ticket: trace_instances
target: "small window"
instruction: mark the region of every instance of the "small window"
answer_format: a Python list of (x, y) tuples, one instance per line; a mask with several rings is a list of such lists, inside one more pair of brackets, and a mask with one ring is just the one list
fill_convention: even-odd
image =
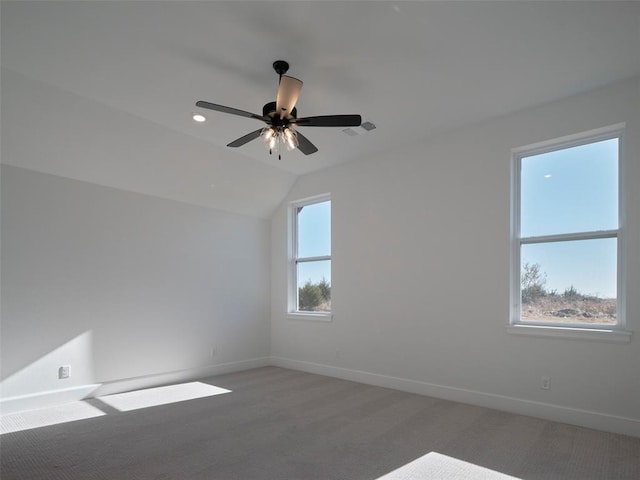
[(289, 311), (293, 313), (308, 313), (326, 315), (331, 313), (331, 201), (327, 195), (304, 201), (296, 202), (291, 206), (291, 238)]
[(512, 324), (538, 326), (606, 329), (622, 327), (621, 304), (620, 245), (619, 166), (621, 130), (617, 129), (572, 138), (571, 141), (557, 142), (518, 151), (514, 156), (513, 244)]

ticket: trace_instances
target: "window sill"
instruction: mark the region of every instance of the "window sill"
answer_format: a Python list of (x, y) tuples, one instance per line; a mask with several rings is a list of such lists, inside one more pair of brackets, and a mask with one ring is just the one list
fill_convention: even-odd
[(623, 330), (605, 329), (596, 329), (573, 327), (540, 326), (536, 325), (525, 325), (520, 324), (516, 325), (509, 325), (505, 327), (508, 334), (525, 335), (539, 337), (545, 337), (560, 338), (578, 340), (586, 340), (616, 343), (630, 343), (632, 332)]
[(294, 312), (287, 312), (287, 318), (291, 320), (314, 321), (331, 322), (333, 316), (331, 312)]

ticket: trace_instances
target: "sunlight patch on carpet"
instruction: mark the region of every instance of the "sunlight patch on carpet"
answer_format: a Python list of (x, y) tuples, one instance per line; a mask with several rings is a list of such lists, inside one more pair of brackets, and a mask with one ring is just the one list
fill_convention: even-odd
[(232, 392), (230, 390), (200, 382), (191, 382), (187, 383), (146, 389), (98, 397), (99, 400), (112, 407), (122, 412), (169, 404)]
[(515, 477), (511, 476), (451, 457), (434, 452), (431, 452), (383, 476), (378, 478), (378, 480), (411, 480), (434, 479), (447, 480), (445, 479), (468, 480), (475, 480), (479, 479), (488, 480), (520, 480)]
[(43, 427), (64, 423), (98, 417), (106, 414), (100, 410), (82, 401), (77, 401), (57, 406), (20, 412), (0, 416), (0, 433), (3, 434)]

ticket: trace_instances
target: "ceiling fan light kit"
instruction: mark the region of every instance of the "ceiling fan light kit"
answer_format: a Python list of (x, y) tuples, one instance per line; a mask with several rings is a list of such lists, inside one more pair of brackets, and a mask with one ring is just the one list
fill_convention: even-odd
[(303, 82), (296, 78), (285, 75), (289, 68), (289, 64), (282, 60), (278, 60), (273, 63), (273, 67), (280, 80), (275, 102), (264, 104), (261, 115), (204, 101), (196, 101), (196, 106), (225, 113), (256, 119), (265, 122), (267, 126), (249, 133), (229, 143), (227, 147), (239, 147), (261, 136), (271, 155), (275, 151), (281, 160), (280, 146), (283, 145), (289, 150), (299, 149), (304, 155), (309, 155), (318, 151), (316, 146), (294, 127), (345, 127), (360, 126), (362, 120), (360, 115), (332, 115), (297, 118), (297, 110), (295, 106), (300, 94)]
[(284, 144), (290, 152), (298, 147), (297, 132), (290, 126), (285, 128), (279, 127), (267, 127), (263, 128), (260, 135), (269, 148), (269, 153), (272, 154), (275, 150), (278, 154), (278, 158), (281, 160), (280, 145)]

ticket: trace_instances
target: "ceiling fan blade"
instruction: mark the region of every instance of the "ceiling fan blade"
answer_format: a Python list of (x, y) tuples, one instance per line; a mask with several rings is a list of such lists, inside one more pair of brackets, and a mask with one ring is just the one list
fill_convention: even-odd
[(199, 107), (213, 110), (236, 115), (250, 118), (254, 118), (265, 122), (270, 123), (270, 120), (266, 117), (260, 115), (230, 107), (220, 105), (204, 101), (198, 101), (195, 106)]
[(296, 131), (296, 134), (298, 142), (298, 148), (304, 155), (309, 155), (318, 151), (318, 148), (313, 144), (303, 135), (298, 131)]
[(281, 119), (289, 117), (299, 97), (303, 83), (301, 80), (285, 75), (281, 75), (276, 101), (276, 109)]
[(326, 116), (318, 116), (293, 119), (289, 122), (300, 126), (325, 127), (349, 127), (360, 126), (362, 120), (360, 115), (330, 115)]
[(239, 147), (257, 138), (261, 135), (262, 129), (257, 129), (259, 130), (254, 131), (235, 140), (227, 145), (229, 147)]

